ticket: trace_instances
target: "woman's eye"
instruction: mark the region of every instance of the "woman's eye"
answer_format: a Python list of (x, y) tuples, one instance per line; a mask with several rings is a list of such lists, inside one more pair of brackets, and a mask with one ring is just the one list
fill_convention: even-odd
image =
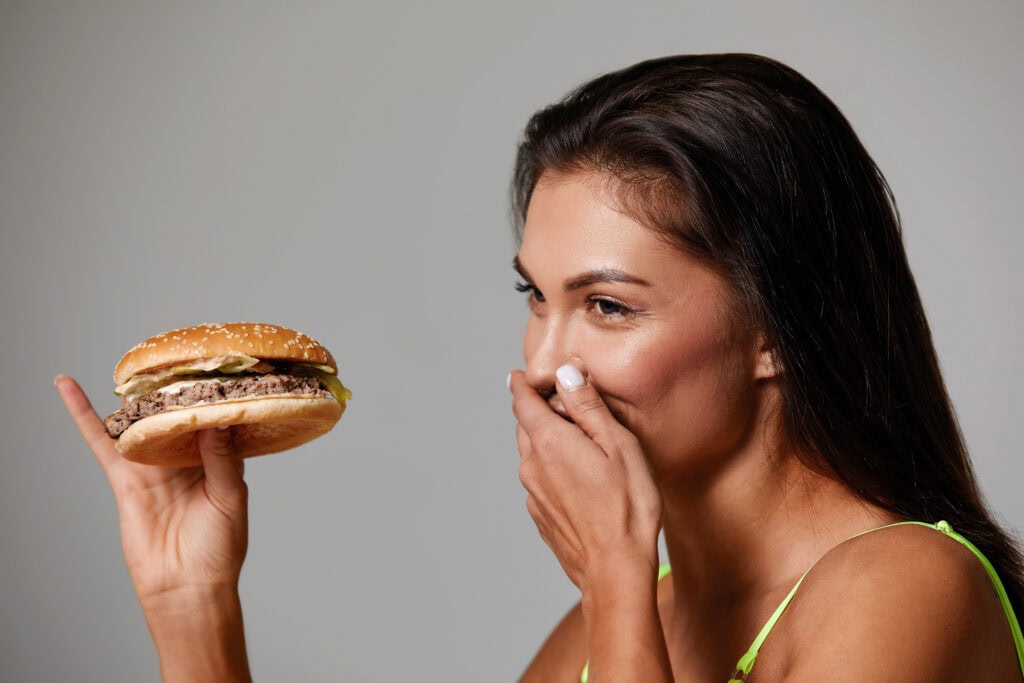
[(593, 310), (601, 316), (623, 316), (629, 314), (631, 310), (621, 303), (610, 299), (602, 298), (596, 298), (591, 300)]
[(545, 301), (543, 294), (536, 286), (523, 282), (516, 282), (514, 286), (515, 290), (519, 292), (528, 294), (528, 299), (541, 303)]

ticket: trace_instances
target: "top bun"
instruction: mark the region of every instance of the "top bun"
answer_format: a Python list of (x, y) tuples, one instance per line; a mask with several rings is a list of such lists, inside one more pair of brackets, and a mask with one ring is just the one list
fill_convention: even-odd
[(263, 323), (238, 322), (232, 323), (204, 324), (173, 330), (156, 335), (135, 346), (121, 358), (114, 370), (114, 382), (119, 385), (136, 375), (185, 362), (233, 354), (242, 354), (263, 360), (300, 362), (328, 366), (336, 373), (337, 367), (334, 359), (328, 350), (317, 341), (302, 333), (285, 327)]

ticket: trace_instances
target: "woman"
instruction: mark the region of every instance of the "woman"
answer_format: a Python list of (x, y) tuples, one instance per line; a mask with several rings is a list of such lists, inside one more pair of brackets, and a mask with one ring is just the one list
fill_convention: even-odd
[[(943, 383), (925, 319), (901, 243), (898, 219), (885, 181), (836, 107), (805, 78), (777, 62), (745, 54), (656, 59), (598, 78), (532, 118), (520, 147), (513, 190), (522, 243), (516, 261), (532, 314), (524, 341), (526, 371), (510, 376), (527, 508), (583, 599), (555, 629), (523, 677), (523, 681), (588, 680), (714, 681), (835, 681), (1021, 681), (1024, 657), (1014, 612), (1024, 601), (1019, 553), (983, 506)], [(998, 582), (963, 538), (971, 539), (1006, 584), (1003, 606)], [(656, 537), (663, 527), (670, 566), (659, 570)]]
[[(599, 78), (532, 118), (517, 160), (513, 193), (522, 239), (516, 263), (532, 313), (524, 341), (526, 369), (509, 375), (528, 510), (583, 599), (554, 630), (524, 674), (523, 681), (727, 681), (820, 681), (1021, 681), (1012, 612), (1005, 611), (991, 577), (958, 532), (975, 542), (1005, 582), (1011, 607), (1020, 608), (1023, 594), (1018, 552), (983, 508), (938, 369), (931, 340), (900, 242), (898, 222), (884, 181), (836, 108), (803, 77), (772, 61), (742, 54), (659, 59)], [(58, 390), (108, 475), (118, 499), (126, 558), (158, 651), (165, 680), (248, 680), (236, 582), (246, 547), (245, 484), (227, 432), (202, 433), (203, 470), (144, 469), (118, 459), (80, 388), (69, 378), (58, 378)], [(658, 566), (657, 535), (663, 528), (671, 569)], [(888, 525), (906, 520), (947, 521), (943, 526)]]

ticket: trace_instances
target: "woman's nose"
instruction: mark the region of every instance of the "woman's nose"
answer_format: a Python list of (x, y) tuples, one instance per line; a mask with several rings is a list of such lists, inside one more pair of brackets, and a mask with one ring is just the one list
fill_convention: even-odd
[(556, 380), (555, 373), (558, 368), (576, 357), (576, 351), (573, 347), (570, 330), (564, 325), (556, 323), (542, 325), (534, 321), (528, 329), (524, 344), (524, 354), (526, 365), (526, 375), (530, 385), (543, 394), (553, 392)]

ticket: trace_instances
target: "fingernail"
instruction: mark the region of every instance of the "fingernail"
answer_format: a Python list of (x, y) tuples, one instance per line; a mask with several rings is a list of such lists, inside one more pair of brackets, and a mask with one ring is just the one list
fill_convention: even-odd
[(583, 375), (575, 366), (568, 364), (559, 367), (556, 371), (556, 376), (561, 386), (568, 391), (572, 391), (583, 386), (585, 382)]
[(509, 388), (510, 390), (511, 380), (511, 372), (509, 372), (506, 379), (507, 388)]
[(229, 425), (222, 425), (216, 427), (217, 431), (221, 431), (221, 432), (225, 431), (229, 429)]

